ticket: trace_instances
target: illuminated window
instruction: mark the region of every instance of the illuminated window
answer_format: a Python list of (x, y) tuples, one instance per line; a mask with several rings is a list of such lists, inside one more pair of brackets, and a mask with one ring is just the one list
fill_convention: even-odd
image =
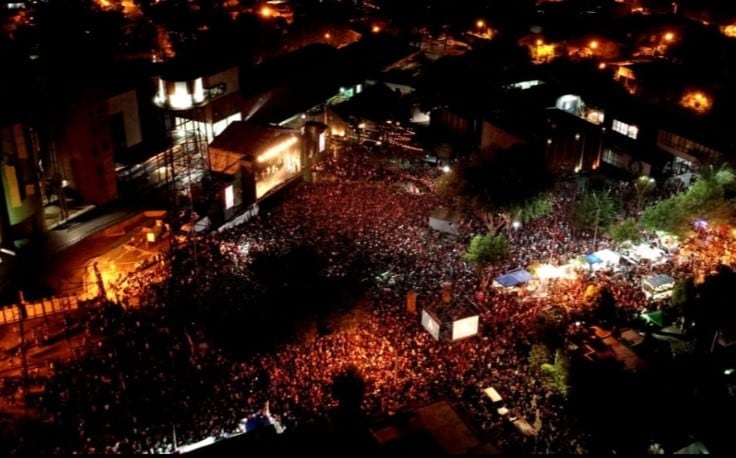
[(628, 124), (615, 119), (614, 119), (612, 123), (612, 130), (633, 139), (637, 139), (638, 135), (639, 128), (637, 126)]
[(595, 109), (589, 109), (585, 114), (585, 119), (590, 122), (594, 124), (599, 125), (603, 123), (605, 119), (605, 116), (603, 111)]

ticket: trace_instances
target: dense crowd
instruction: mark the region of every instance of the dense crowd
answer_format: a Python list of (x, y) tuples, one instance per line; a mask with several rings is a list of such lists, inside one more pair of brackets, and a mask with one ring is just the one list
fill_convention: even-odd
[[(441, 399), (464, 403), (483, 432), (503, 450), (533, 453), (577, 454), (589, 452), (589, 436), (575, 420), (566, 416), (563, 396), (545, 384), (528, 360), (537, 313), (552, 304), (577, 308), (586, 285), (594, 281), (609, 288), (620, 307), (638, 312), (656, 306), (641, 293), (641, 277), (662, 271), (679, 278), (712, 268), (712, 257), (684, 254), (659, 264), (643, 263), (624, 271), (592, 270), (588, 279), (551, 281), (543, 294), (522, 295), (518, 289), (497, 289), (491, 280), (506, 271), (540, 262), (561, 265), (573, 257), (605, 248), (616, 248), (610, 240), (571, 230), (567, 217), (579, 188), (574, 180), (561, 183), (555, 193), (554, 211), (550, 215), (527, 223), (511, 234), (510, 260), (479, 270), (462, 259), (470, 236), (488, 231), (478, 219), (468, 214), (458, 238), (432, 231), (426, 222), (433, 209), (445, 203), (432, 190), (443, 171), (417, 160), (398, 162), (379, 160), (357, 146), (343, 146), (340, 155), (321, 162), (317, 182), (291, 188), (281, 204), (234, 229), (208, 235), (173, 252), (178, 262), (162, 259), (125, 279), (121, 286), (121, 303), (88, 310), (86, 333), (90, 336), (86, 353), (68, 363), (58, 363), (35, 405), (60, 434), (48, 437), (50, 451), (70, 453), (162, 453), (209, 436), (225, 437), (238, 431), (242, 418), (259, 413), (266, 401), (275, 418), (288, 429), (321, 420), (337, 402), (329, 387), (337, 374), (352, 366), (358, 368), (367, 385), (362, 407), (367, 416), (377, 417)], [(239, 361), (224, 355), (193, 323), (181, 323), (167, 298), (172, 287), (207, 301), (210, 294), (237, 295), (247, 304), (261, 286), (253, 276), (251, 261), (258, 253), (284, 252), (307, 243), (327, 260), (326, 276), (338, 278), (347, 275), (359, 256), (368, 268), (362, 276), (369, 298), (357, 311), (360, 321), (318, 336), (310, 342), (289, 343), (272, 352), (253, 354)], [(418, 316), (406, 310), (406, 293), (415, 290), (423, 305), (439, 302), (442, 285), (449, 283), (453, 297), (470, 298), (480, 313), (480, 335), (456, 342), (436, 341), (420, 326)], [(536, 438), (516, 433), (483, 400), (481, 388), (494, 385), (514, 412), (539, 428)], [(731, 243), (728, 238), (715, 236), (700, 249)], [(221, 279), (235, 276), (241, 281), (224, 283)], [(170, 275), (173, 281), (151, 281)]]

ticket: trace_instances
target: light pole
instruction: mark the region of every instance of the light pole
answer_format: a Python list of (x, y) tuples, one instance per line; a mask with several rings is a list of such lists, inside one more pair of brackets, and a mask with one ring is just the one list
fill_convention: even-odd
[(593, 195), (596, 205), (596, 215), (594, 225), (593, 250), (597, 250), (597, 236), (600, 214), (601, 210), (599, 201), (598, 200), (597, 194), (593, 193)]
[(576, 133), (574, 136), (576, 149), (578, 147), (578, 143), (580, 143), (580, 155), (577, 166), (575, 167), (575, 171), (578, 172), (582, 171), (584, 163), (585, 140), (585, 136), (580, 134), (581, 133)]

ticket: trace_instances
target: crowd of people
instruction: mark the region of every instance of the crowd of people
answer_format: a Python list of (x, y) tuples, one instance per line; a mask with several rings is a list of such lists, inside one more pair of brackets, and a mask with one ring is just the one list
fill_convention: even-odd
[[(656, 306), (640, 291), (641, 277), (660, 271), (680, 278), (710, 268), (711, 257), (689, 255), (654, 265), (643, 263), (624, 272), (600, 270), (591, 278), (550, 282), (544, 295), (519, 294), (524, 290), (496, 288), (491, 280), (499, 274), (540, 261), (559, 266), (578, 255), (616, 246), (608, 238), (574, 231), (567, 219), (579, 188), (574, 180), (561, 183), (555, 193), (554, 211), (510, 233), (511, 253), (508, 260), (479, 270), (462, 259), (471, 236), (488, 231), (481, 221), (468, 214), (457, 237), (436, 232), (427, 225), (428, 217), (443, 201), (431, 188), (444, 172), (417, 159), (393, 162), (377, 158), (359, 146), (340, 145), (340, 154), (321, 162), (316, 183), (289, 188), (283, 202), (238, 227), (207, 235), (174, 250), (171, 259), (162, 259), (127, 278), (121, 289), (121, 304), (110, 303), (88, 310), (86, 333), (90, 335), (87, 351), (71, 362), (58, 362), (41, 395), (32, 401), (57, 434), (46, 435), (44, 451), (71, 453), (169, 453), (178, 446), (211, 437), (224, 438), (239, 431), (241, 420), (262, 411), (264, 403), (287, 430), (323, 420), (338, 401), (329, 387), (337, 375), (349, 367), (356, 367), (367, 385), (361, 406), (367, 417), (381, 417), (444, 398), (468, 407), (481, 432), (503, 450), (531, 453), (577, 454), (589, 452), (590, 433), (565, 412), (563, 395), (541, 381), (538, 368), (529, 362), (537, 314), (552, 303), (577, 310), (586, 285), (595, 281), (608, 287), (621, 308), (640, 311)], [(324, 276), (338, 278), (348, 275), (359, 257), (367, 300), (354, 310), (361, 319), (303, 342), (286, 343), (273, 352), (258, 352), (237, 360), (222, 352), (194, 323), (183, 323), (168, 299), (174, 289), (206, 303), (214, 294), (237, 297), (245, 306), (258, 307), (252, 300), (263, 287), (253, 273), (252, 259), (258, 254), (283, 252), (307, 244), (326, 260)], [(480, 315), (479, 335), (455, 342), (434, 339), (420, 326), (418, 315), (407, 310), (407, 293), (414, 290), (423, 306), (440, 303), (442, 286), (449, 284), (452, 297), (470, 299)], [(501, 392), (514, 414), (528, 419), (539, 430), (533, 438), (508, 429), (507, 421), (484, 402), (481, 389), (491, 385)], [(30, 442), (21, 432), (15, 452), (23, 452)], [(724, 236), (708, 243), (732, 243)], [(168, 275), (169, 281), (150, 281)]]

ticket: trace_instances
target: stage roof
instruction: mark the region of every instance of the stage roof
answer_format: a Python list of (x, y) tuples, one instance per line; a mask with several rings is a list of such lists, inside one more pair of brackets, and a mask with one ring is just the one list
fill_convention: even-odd
[(516, 285), (530, 281), (533, 277), (529, 272), (523, 269), (517, 269), (504, 274), (499, 276), (494, 279), (494, 281), (502, 286), (507, 287), (516, 286)]
[(209, 146), (210, 151), (217, 149), (246, 156), (256, 157), (267, 148), (275, 144), (292, 136), (296, 136), (299, 132), (297, 130), (266, 125), (262, 125), (243, 121), (234, 121), (219, 135), (215, 138)]

